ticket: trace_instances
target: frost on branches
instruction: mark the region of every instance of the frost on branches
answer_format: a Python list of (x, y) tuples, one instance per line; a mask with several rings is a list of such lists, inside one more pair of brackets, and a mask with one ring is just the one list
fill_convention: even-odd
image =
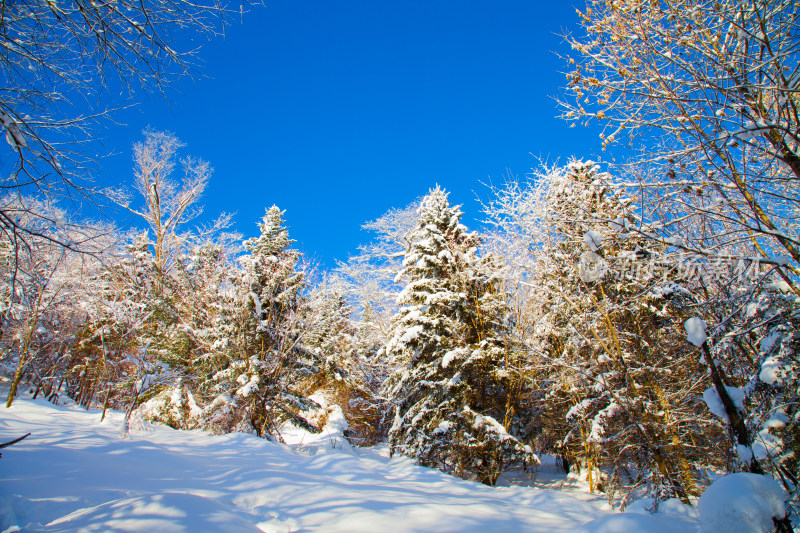
[(776, 0), (765, 2), (675, 0), (668, 3), (589, 0), (580, 16), (581, 34), (566, 36), (574, 51), (568, 66), (564, 118), (585, 125), (595, 122), (604, 128), (600, 136), (607, 147), (621, 141), (640, 152), (641, 171), (634, 181), (641, 193), (653, 195), (646, 203), (666, 205), (673, 214), (663, 220), (670, 225), (716, 225), (711, 239), (704, 239), (700, 231), (684, 246), (703, 256), (720, 245), (715, 236), (725, 232), (724, 246), (756, 242), (761, 256), (790, 258), (796, 268), (800, 262), (796, 215), (800, 202), (800, 117), (798, 113), (800, 4), (794, 0)]
[(695, 398), (702, 393), (703, 369), (684, 360), (690, 348), (686, 345), (682, 314), (688, 296), (678, 277), (670, 272), (664, 246), (647, 240), (634, 198), (592, 162), (573, 161), (564, 167), (545, 170), (528, 184), (511, 184), (496, 193), (496, 201), (485, 208), (496, 231), (492, 234), (493, 246), (515, 261), (511, 274), (522, 295), (516, 315), (523, 317), (516, 329), (528, 350), (524, 374), (540, 394), (535, 420), (538, 427), (537, 451), (560, 455), (585, 475), (592, 489), (613, 490), (621, 486), (647, 485), (654, 494), (686, 500), (696, 492), (695, 471), (712, 457), (721, 462), (714, 444), (720, 430), (708, 415), (704, 415)]
[(384, 412), (386, 404), (375, 395), (385, 378), (385, 370), (381, 360), (374, 357), (374, 352), (351, 316), (353, 312), (351, 305), (347, 302), (347, 287), (337, 278), (331, 277), (326, 279), (311, 291), (303, 308), (305, 331), (303, 342), (319, 361), (319, 371), (315, 374), (310, 391), (322, 390), (326, 398), (340, 406), (347, 420), (345, 435), (351, 442), (363, 445), (373, 444), (385, 435)]
[(508, 309), (498, 283), (501, 267), (495, 256), (478, 257), (479, 237), (460, 224), (461, 210), (448, 205), (447, 193), (437, 187), (424, 198), (418, 210), (419, 220), (413, 231), (398, 279), (406, 283), (398, 299), (401, 309), (396, 317), (393, 334), (385, 347), (386, 354), (394, 359), (399, 369), (389, 382), (388, 391), (396, 403), (394, 422), (389, 433), (392, 450), (415, 458), (419, 463), (493, 485), (501, 472), (515, 466), (538, 461), (531, 448), (522, 442), (521, 423), (526, 414), (519, 395), (518, 378), (513, 362), (514, 355), (507, 339)]

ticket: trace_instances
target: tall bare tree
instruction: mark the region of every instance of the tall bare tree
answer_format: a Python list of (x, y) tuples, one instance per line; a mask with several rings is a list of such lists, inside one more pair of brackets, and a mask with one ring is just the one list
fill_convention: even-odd
[[(173, 263), (182, 239), (181, 232), (187, 224), (196, 218), (201, 212), (198, 202), (207, 185), (212, 172), (210, 165), (205, 161), (188, 157), (179, 160), (178, 153), (185, 145), (171, 133), (165, 132), (146, 131), (144, 141), (134, 144), (134, 188), (144, 202), (141, 208), (131, 207), (127, 197), (119, 195), (113, 196), (130, 212), (142, 218), (153, 232), (151, 245), (157, 269), (162, 273), (167, 271)], [(178, 181), (173, 175), (177, 163), (181, 165), (184, 175)]]
[(641, 149), (647, 177), (641, 182), (652, 187), (652, 205), (671, 198), (673, 208), (669, 223), (682, 224), (697, 216), (706, 217), (704, 222), (733, 228), (722, 244), (694, 246), (690, 251), (703, 254), (744, 242), (753, 251), (778, 263), (786, 281), (794, 285), (800, 264), (800, 237), (797, 218), (800, 206), (800, 4), (792, 0), (760, 1), (716, 1), (678, 0), (669, 2), (590, 0), (580, 17), (584, 35), (567, 36), (575, 52), (570, 61), (564, 118), (585, 124), (596, 120), (604, 127), (601, 136), (607, 146), (621, 140)]
[[(118, 100), (139, 90), (164, 92), (171, 82), (191, 72), (198, 39), (220, 34), (232, 11), (224, 0), (157, 0), (145, 2), (130, 0), (69, 0), (56, 2), (47, 0), (18, 0), (0, 3), (0, 125), (8, 146), (0, 152), (0, 169), (4, 175), (3, 188), (22, 188), (29, 193), (36, 191), (52, 195), (88, 196), (91, 192), (85, 179), (94, 157), (85, 146), (92, 138), (91, 127), (110, 113), (106, 105), (117, 107), (131, 103)], [(0, 210), (0, 226), (13, 232), (28, 231)], [(238, 14), (244, 8), (238, 2), (234, 10)]]

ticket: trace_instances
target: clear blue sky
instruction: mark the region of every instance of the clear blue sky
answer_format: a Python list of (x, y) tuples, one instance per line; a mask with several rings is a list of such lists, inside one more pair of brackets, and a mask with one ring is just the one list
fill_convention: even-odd
[(276, 204), (285, 210), (290, 232), (300, 249), (331, 267), (371, 237), (359, 227), (392, 207), (402, 207), (437, 183), (451, 191), (451, 201), (464, 204), (467, 224), (474, 227), (480, 212), (474, 194), (486, 194), (482, 182), (502, 183), (509, 171), (520, 176), (536, 165), (536, 157), (564, 161), (571, 155), (598, 157), (597, 132), (574, 128), (554, 117), (558, 113), (553, 97), (560, 93), (565, 65), (553, 52), (569, 52), (558, 33), (578, 27), (573, 2), (538, 2), (527, 0), (496, 2), (411, 0), (400, 3), (367, 1), (273, 0), (245, 15), (243, 24), (228, 27), (226, 37), (213, 40), (200, 51), (202, 79), (180, 81), (167, 104), (157, 94), (146, 97), (139, 107), (116, 115), (126, 125), (109, 127), (104, 145), (120, 155), (106, 159), (100, 185), (117, 185), (131, 182), (131, 146), (145, 126), (172, 131), (189, 145), (186, 153), (208, 160), (216, 171), (203, 201), (208, 218), (222, 211), (236, 212), (237, 230), (251, 237), (266, 207)]

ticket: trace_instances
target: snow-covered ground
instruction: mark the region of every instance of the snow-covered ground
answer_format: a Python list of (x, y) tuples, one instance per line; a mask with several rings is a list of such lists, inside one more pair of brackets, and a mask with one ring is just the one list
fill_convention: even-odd
[(287, 445), (278, 445), (245, 433), (214, 436), (197, 431), (177, 431), (158, 425), (134, 431), (124, 439), (120, 433), (122, 414), (111, 411), (102, 423), (98, 412), (19, 398), (10, 409), (0, 408), (0, 443), (31, 431), (29, 438), (3, 450), (0, 466), (0, 531), (156, 531), (161, 532), (330, 531), (357, 532), (574, 531), (586, 524), (586, 531), (700, 531), (694, 509), (679, 505), (655, 516), (613, 514), (598, 496), (558, 490), (514, 486), (493, 488), (461, 480), (414, 464), (406, 458), (389, 458), (379, 449), (352, 449), (340, 435), (342, 420), (333, 412), (325, 432), (316, 436), (296, 430), (286, 432)]

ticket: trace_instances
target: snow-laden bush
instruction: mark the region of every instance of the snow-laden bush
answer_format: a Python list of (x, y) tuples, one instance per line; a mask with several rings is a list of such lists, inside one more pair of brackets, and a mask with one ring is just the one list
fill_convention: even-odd
[(769, 477), (750, 473), (734, 473), (721, 478), (712, 484), (701, 496), (698, 503), (698, 508), (704, 532), (709, 533), (765, 533), (775, 530), (774, 518), (783, 518), (786, 514), (785, 502), (789, 497), (777, 481)]
[(173, 386), (164, 388), (151, 398), (139, 406), (136, 411), (136, 417), (145, 422), (153, 422), (162, 423), (174, 429), (192, 429), (197, 426), (196, 419), (202, 414), (202, 409), (197, 405), (194, 394), (179, 381)]

